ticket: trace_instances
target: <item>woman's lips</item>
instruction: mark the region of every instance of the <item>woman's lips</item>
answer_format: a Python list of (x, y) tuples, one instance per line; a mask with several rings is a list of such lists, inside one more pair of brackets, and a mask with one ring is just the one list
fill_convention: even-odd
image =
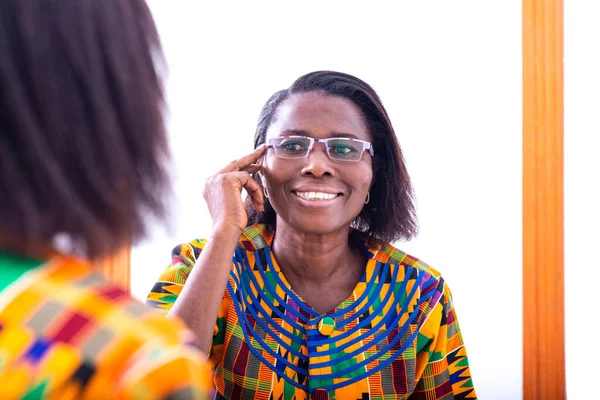
[(315, 191), (293, 191), (296, 196), (309, 201), (328, 200), (332, 200), (336, 198), (341, 194), (337, 193), (334, 193)]

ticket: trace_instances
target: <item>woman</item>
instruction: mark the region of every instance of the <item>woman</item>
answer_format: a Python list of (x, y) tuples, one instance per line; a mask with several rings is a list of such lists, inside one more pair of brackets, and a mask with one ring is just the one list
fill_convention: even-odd
[[(416, 230), (411, 186), (400, 149), (386, 111), (370, 85), (348, 74), (324, 71), (303, 75), (289, 89), (276, 93), (263, 108), (255, 136), (255, 152), (229, 164), (207, 181), (204, 194), (214, 223), (209, 240), (197, 240), (175, 247), (171, 263), (148, 296), (148, 303), (181, 318), (198, 334), (201, 348), (208, 351), (215, 366), (215, 382), (219, 398), (361, 399), (392, 398), (430, 399), (475, 398), (466, 355), (448, 287), (437, 271), (392, 246), (388, 242), (412, 237)], [(244, 207), (240, 194), (243, 188), (250, 194)]]
[(209, 386), (199, 350), (190, 344), (194, 337), (180, 321), (169, 320), (132, 299), (127, 292), (103, 279), (92, 267), (95, 261), (108, 257), (144, 234), (147, 215), (163, 218), (164, 206), (156, 191), (168, 184), (162, 162), (165, 151), (162, 86), (157, 64), (162, 55), (152, 16), (143, 0), (0, 1), (0, 212), (0, 399), (185, 399), (206, 398)]

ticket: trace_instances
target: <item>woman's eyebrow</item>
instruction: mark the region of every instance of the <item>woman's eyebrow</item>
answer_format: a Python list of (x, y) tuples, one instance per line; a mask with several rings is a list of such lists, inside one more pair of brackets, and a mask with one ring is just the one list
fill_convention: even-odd
[(332, 137), (344, 137), (358, 139), (358, 136), (354, 135), (355, 134), (348, 133), (334, 132), (333, 134), (332, 132)]
[(305, 136), (310, 136), (310, 135), (307, 131), (303, 130), (287, 129), (280, 132), (280, 136), (286, 135)]
[[(312, 137), (312, 136), (309, 132), (305, 130), (291, 129), (287, 129), (280, 132), (280, 136), (291, 135)], [(355, 135), (350, 133), (338, 132), (331, 132), (328, 137), (341, 137), (358, 139), (358, 136)]]

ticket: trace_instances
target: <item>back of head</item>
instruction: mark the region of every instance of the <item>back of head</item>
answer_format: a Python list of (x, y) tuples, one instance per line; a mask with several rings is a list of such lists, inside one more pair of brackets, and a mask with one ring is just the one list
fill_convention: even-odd
[(144, 0), (81, 0), (64, 2), (53, 0), (5, 0), (0, 3), (0, 159), (0, 246), (21, 252), (28, 248), (49, 247), (57, 235), (66, 235), (77, 249), (92, 259), (108, 254), (130, 240), (141, 237), (146, 229), (144, 221), (151, 215), (161, 217), (165, 209), (162, 198), (168, 189), (164, 162), (166, 143), (163, 115), (163, 91), (160, 73), (162, 54), (154, 22)]

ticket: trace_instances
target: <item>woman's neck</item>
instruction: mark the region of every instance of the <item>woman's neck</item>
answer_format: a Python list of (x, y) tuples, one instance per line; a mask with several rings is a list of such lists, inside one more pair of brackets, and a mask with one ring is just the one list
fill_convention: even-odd
[(332, 279), (342, 279), (356, 282), (362, 274), (361, 266), (364, 266), (365, 260), (363, 255), (356, 249), (351, 248), (349, 241), (349, 226), (326, 234), (309, 234), (300, 232), (282, 221), (278, 221), (276, 232), (272, 248), (278, 263), (288, 280), (298, 282), (304, 285), (317, 286), (321, 284), (326, 284)]

